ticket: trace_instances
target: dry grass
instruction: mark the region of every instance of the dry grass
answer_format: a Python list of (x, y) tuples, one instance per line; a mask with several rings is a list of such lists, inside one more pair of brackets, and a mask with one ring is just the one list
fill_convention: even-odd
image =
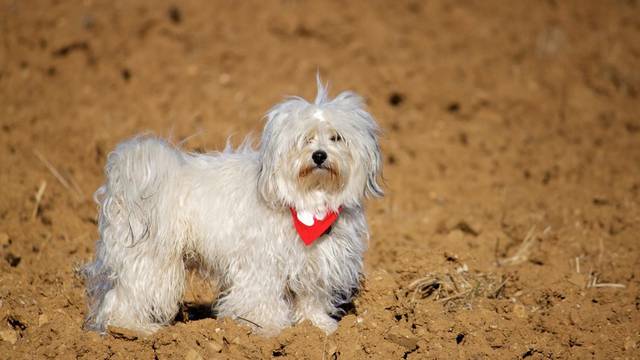
[(39, 151), (33, 150), (34, 155), (40, 160), (51, 173), (60, 183), (66, 189), (70, 192), (74, 194), (77, 199), (80, 200), (83, 198), (83, 195), (78, 184), (71, 177), (68, 181), (53, 164), (46, 159)]
[(489, 298), (494, 299), (502, 297), (508, 278), (502, 275), (479, 273), (481, 272), (469, 272), (465, 265), (452, 272), (438, 273), (430, 273), (423, 277), (415, 280), (408, 286), (408, 290), (412, 292), (411, 299), (412, 303), (418, 299), (432, 298), (435, 301), (446, 303), (453, 301), (459, 302), (463, 304), (468, 304), (475, 298)]
[(625, 288), (627, 287), (623, 284), (617, 283), (602, 283), (598, 282), (598, 274), (596, 273), (590, 273), (589, 278), (586, 285), (586, 288)]
[(534, 248), (538, 241), (549, 233), (551, 228), (547, 226), (539, 236), (536, 232), (536, 228), (534, 225), (527, 233), (521, 244), (518, 247), (513, 255), (509, 257), (497, 258), (496, 262), (498, 266), (507, 266), (518, 265), (528, 261), (531, 254)]
[(40, 185), (35, 196), (35, 201), (34, 208), (32, 212), (32, 220), (36, 219), (40, 206), (45, 191), (47, 186), (47, 182), (43, 180)]

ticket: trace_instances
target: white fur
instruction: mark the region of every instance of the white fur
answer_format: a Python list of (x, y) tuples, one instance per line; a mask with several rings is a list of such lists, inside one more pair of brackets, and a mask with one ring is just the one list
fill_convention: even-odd
[[(359, 284), (368, 235), (362, 200), (368, 195), (381, 197), (382, 191), (377, 182), (381, 167), (377, 124), (364, 109), (361, 97), (345, 91), (332, 100), (328, 100), (326, 89), (318, 79), (318, 94), (314, 104), (299, 98), (290, 98), (270, 109), (259, 148), (255, 150), (246, 143), (235, 151), (228, 148), (222, 153), (198, 154), (186, 153), (158, 138), (143, 135), (122, 143), (109, 156), (105, 171), (107, 181), (94, 194), (99, 206), (99, 234), (95, 260), (84, 268), (89, 302), (88, 327), (102, 332), (110, 325), (150, 333), (171, 322), (178, 311), (185, 287), (186, 263), (196, 263), (200, 271), (213, 278), (222, 292), (215, 306), (219, 317), (243, 318), (257, 324), (262, 334), (273, 335), (293, 323), (308, 319), (328, 333), (336, 330), (337, 322), (330, 316), (339, 312), (337, 305), (348, 301)], [(303, 244), (294, 229), (289, 207), (315, 214), (342, 209), (330, 233), (308, 246)], [(326, 169), (313, 168), (304, 179), (301, 170), (314, 164), (310, 155), (318, 149), (329, 154), (325, 164), (337, 171), (333, 178)]]

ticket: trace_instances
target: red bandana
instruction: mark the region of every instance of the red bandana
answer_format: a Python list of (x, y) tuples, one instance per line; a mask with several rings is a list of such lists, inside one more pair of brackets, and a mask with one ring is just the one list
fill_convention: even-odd
[(341, 208), (338, 209), (338, 212), (327, 212), (323, 218), (319, 218), (307, 212), (298, 213), (295, 209), (290, 208), (293, 220), (294, 226), (303, 242), (308, 246), (311, 244), (325, 233), (337, 219)]

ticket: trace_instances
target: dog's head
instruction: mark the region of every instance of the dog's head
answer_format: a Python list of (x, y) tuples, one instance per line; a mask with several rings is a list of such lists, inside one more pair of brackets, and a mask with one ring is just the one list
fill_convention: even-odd
[(378, 183), (382, 168), (381, 157), (378, 141), (379, 128), (372, 116), (365, 110), (362, 98), (351, 92), (343, 92), (333, 99), (327, 98), (327, 91), (318, 78), (318, 94), (313, 104), (301, 98), (290, 98), (272, 108), (267, 115), (267, 121), (260, 144), (261, 169), (258, 181), (258, 189), (264, 200), (273, 206), (282, 206), (313, 210), (322, 209), (335, 210), (342, 206), (358, 205), (365, 196), (382, 196), (383, 192)]

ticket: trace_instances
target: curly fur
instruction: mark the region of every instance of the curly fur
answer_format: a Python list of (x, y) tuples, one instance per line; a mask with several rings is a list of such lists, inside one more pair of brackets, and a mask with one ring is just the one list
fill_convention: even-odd
[[(318, 95), (313, 104), (297, 97), (288, 99), (269, 110), (259, 149), (253, 149), (248, 143), (234, 151), (229, 147), (220, 153), (198, 154), (184, 152), (156, 137), (140, 136), (119, 144), (109, 156), (105, 169), (106, 181), (94, 194), (99, 207), (99, 232), (95, 260), (84, 268), (89, 304), (87, 328), (104, 332), (109, 325), (150, 333), (171, 322), (178, 311), (185, 287), (186, 261), (196, 257), (201, 271), (211, 276), (220, 287), (220, 296), (215, 306), (219, 317), (244, 318), (258, 325), (262, 334), (271, 335), (292, 324), (307, 319), (330, 334), (338, 325), (330, 315), (338, 313), (338, 304), (347, 301), (359, 284), (368, 235), (363, 203), (365, 197), (383, 195), (378, 180), (381, 169), (381, 157), (378, 142), (378, 127), (357, 94), (345, 91), (330, 101), (325, 87), (318, 81)], [(331, 232), (307, 247), (300, 240), (293, 227), (289, 207), (317, 213), (342, 208), (341, 213)], [(327, 151), (328, 157), (324, 168), (315, 167), (310, 155), (317, 150)]]

